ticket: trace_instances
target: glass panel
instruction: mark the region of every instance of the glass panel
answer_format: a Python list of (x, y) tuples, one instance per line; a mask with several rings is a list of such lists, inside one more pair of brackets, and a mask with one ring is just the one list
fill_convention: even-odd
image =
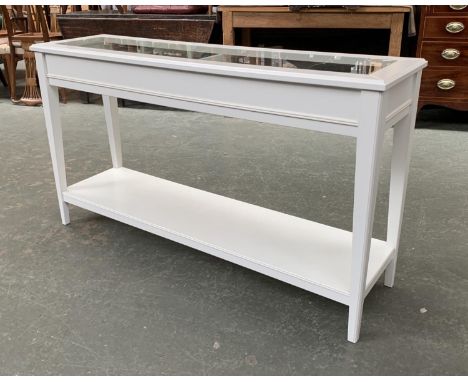
[(292, 51), (260, 48), (248, 49), (240, 47), (213, 45), (207, 45), (170, 41), (142, 39), (127, 37), (123, 38), (119, 37), (98, 36), (91, 38), (80, 39), (73, 41), (64, 40), (61, 44), (72, 46), (105, 50), (169, 57), (173, 57), (197, 60), (272, 67), (278, 67), (302, 70), (314, 70), (361, 74), (369, 74), (391, 64), (394, 60), (383, 58), (365, 58), (326, 53)]

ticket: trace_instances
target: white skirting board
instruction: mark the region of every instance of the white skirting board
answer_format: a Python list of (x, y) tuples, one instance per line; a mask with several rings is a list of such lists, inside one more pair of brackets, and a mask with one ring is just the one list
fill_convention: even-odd
[[(125, 168), (113, 168), (70, 186), (63, 194), (65, 202), (70, 203), (219, 257), (345, 304), (349, 304), (351, 281), (351, 263), (352, 233), (342, 230), (179, 184)], [(372, 239), (366, 285), (366, 292), (370, 290), (394, 255), (394, 250), (384, 241)]]

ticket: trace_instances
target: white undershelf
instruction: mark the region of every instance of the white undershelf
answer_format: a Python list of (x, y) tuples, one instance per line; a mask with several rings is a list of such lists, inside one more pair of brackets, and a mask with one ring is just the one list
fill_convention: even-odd
[[(108, 170), (68, 187), (64, 195), (65, 201), (84, 208), (217, 256), (343, 303), (348, 304), (351, 281), (351, 250), (352, 234), (349, 232), (221, 196), (124, 168)], [(383, 241), (372, 239), (366, 290), (369, 291), (393, 255), (393, 250)]]

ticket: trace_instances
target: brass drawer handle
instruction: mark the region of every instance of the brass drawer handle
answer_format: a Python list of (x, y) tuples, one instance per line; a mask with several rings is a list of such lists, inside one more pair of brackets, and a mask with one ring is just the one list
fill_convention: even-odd
[(464, 24), (460, 22), (454, 21), (448, 23), (445, 28), (449, 33), (459, 33), (464, 30)]
[(460, 55), (460, 51), (456, 49), (450, 48), (449, 48), (442, 51), (441, 55), (444, 59), (451, 60), (457, 59)]
[(455, 81), (451, 79), (442, 79), (437, 82), (437, 87), (442, 90), (449, 90), (455, 87)]
[(454, 10), (462, 10), (466, 8), (468, 6), (466, 5), (449, 5), (450, 8)]

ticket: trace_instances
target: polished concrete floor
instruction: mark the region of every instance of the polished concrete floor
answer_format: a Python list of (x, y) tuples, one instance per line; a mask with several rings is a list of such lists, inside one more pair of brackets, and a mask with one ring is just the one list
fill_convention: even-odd
[[(232, 374), (236, 375), (369, 374), (468, 374), (468, 121), (466, 113), (432, 110), (423, 113), (416, 132), (395, 288), (385, 288), (380, 280), (366, 300), (360, 342), (354, 345), (346, 341), (347, 307), (175, 243), (72, 206), (70, 226), (61, 225), (41, 108), (15, 106), (3, 97), (0, 108), (0, 374)], [(127, 107), (120, 110), (125, 166), (252, 203), (346, 229), (351, 228), (354, 160), (353, 139), (183, 111)], [(70, 184), (110, 167), (110, 162), (102, 106), (72, 101), (62, 107), (66, 163)], [(386, 138), (374, 230), (375, 237), (385, 238), (391, 132)]]

